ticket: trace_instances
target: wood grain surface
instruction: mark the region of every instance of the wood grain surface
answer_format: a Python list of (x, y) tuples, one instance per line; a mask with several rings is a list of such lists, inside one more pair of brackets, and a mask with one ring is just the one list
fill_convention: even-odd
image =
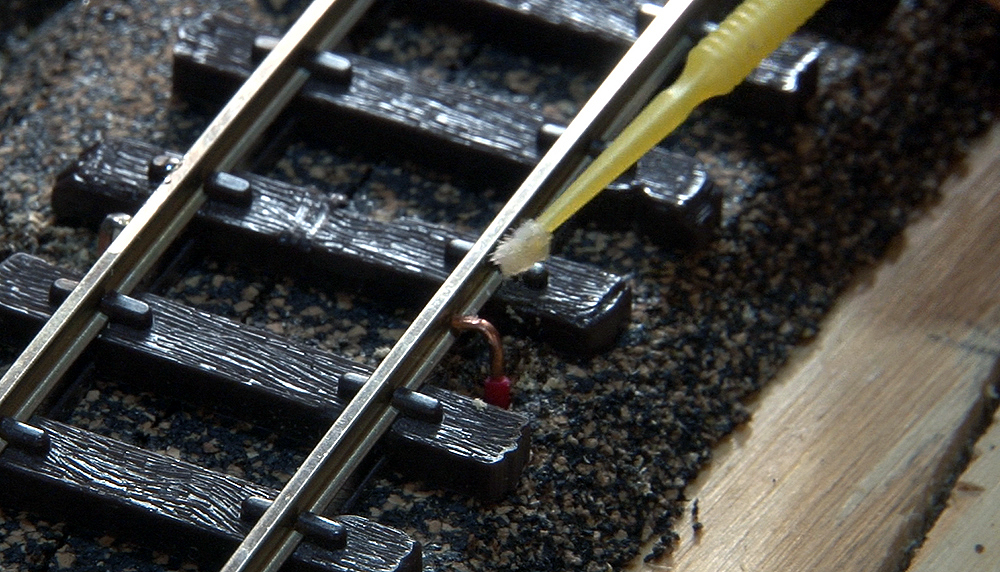
[[(317, 190), (285, 183), (250, 173), (239, 173), (252, 185), (254, 200), (246, 207), (210, 200), (195, 216), (192, 233), (205, 247), (221, 256), (292, 274), (333, 291), (341, 289), (374, 293), (417, 305), (428, 299), (448, 276), (447, 244), (456, 238), (471, 243), (477, 236), (408, 218), (386, 223), (351, 211)], [(514, 315), (519, 323), (534, 324), (534, 333), (545, 332), (545, 340), (582, 355), (607, 350), (627, 324), (632, 293), (627, 279), (594, 267), (553, 256), (546, 264), (547, 276), (544, 287), (532, 288), (523, 281), (509, 281), (500, 288), (495, 305), (485, 310), (495, 320)], [(97, 226), (106, 214), (119, 211), (135, 212), (152, 191), (147, 174), (148, 163), (162, 151), (151, 145), (126, 139), (106, 141), (92, 148), (61, 175), (53, 190), (53, 209), (61, 219)]]
[[(93, 346), (99, 378), (126, 380), (161, 395), (174, 395), (182, 399), (197, 394), (199, 404), (210, 404), (233, 414), (248, 413), (287, 431), (297, 427), (309, 435), (325, 430), (347, 405), (338, 391), (341, 377), (351, 373), (366, 379), (374, 370), (351, 360), (238, 322), (224, 320), (145, 292), (137, 298), (150, 306), (154, 319), (148, 330), (113, 323), (101, 333)], [(477, 403), (471, 398), (429, 385), (420, 392), (437, 400), (445, 413), (439, 423), (399, 416), (383, 444), (402, 472), (417, 479), (434, 477), (437, 483), (490, 499), (500, 498), (515, 487), (530, 453), (529, 418), (523, 414)], [(47, 295), (48, 287), (57, 277), (79, 277), (20, 252), (0, 263), (0, 280), (7, 288), (0, 291), (0, 339), (7, 343), (22, 343), (34, 335), (51, 312)]]
[[(250, 496), (270, 502), (279, 491), (152, 452), (72, 426), (37, 417), (31, 423), (48, 434), (50, 444), (44, 456), (16, 449), (0, 458), (0, 475), (6, 485), (0, 494), (6, 502), (30, 503), (50, 513), (79, 518), (104, 518), (119, 529), (130, 528), (130, 534), (145, 535), (150, 543), (196, 547), (209, 562), (221, 563), (242, 539), (248, 528), (242, 516), (242, 502)], [(323, 572), (417, 572), (420, 568), (420, 546), (404, 533), (358, 516), (344, 515), (334, 518), (346, 529), (347, 545), (344, 550), (333, 550), (308, 542), (302, 543), (294, 552), (286, 569)], [(42, 490), (44, 494), (25, 494), (31, 486)]]
[[(635, 303), (628, 330), (613, 350), (591, 360), (567, 359), (547, 345), (504, 330), (517, 380), (516, 409), (532, 415), (532, 458), (514, 495), (492, 506), (388, 475), (378, 479), (358, 510), (421, 541), (427, 570), (621, 570), (649, 537), (672, 543), (672, 518), (686, 508), (678, 495), (712, 456), (723, 467), (716, 441), (746, 420), (746, 395), (772, 384), (790, 346), (813, 337), (820, 321), (861, 266), (882, 258), (885, 244), (936, 189), (949, 159), (965, 154), (967, 137), (986, 123), (997, 92), (997, 12), (980, 1), (927, 0), (907, 4), (890, 22), (872, 21), (828, 37), (851, 52), (821, 69), (821, 93), (794, 127), (774, 133), (764, 123), (720, 103), (679, 136), (682, 149), (700, 157), (729, 202), (719, 237), (700, 252), (684, 254), (653, 245), (639, 234), (580, 229), (567, 238), (566, 255), (633, 279)], [(170, 55), (179, 29), (204, 12), (229, 13), (274, 27), (302, 2), (245, 2), (233, 0), (159, 0), (141, 3), (92, 0), (72, 3), (26, 37), (9, 35), (3, 58), (1, 256), (26, 251), (79, 270), (93, 261), (94, 234), (52, 222), (51, 185), (68, 162), (100, 139), (127, 137), (182, 150), (209, 118), (172, 99)], [(465, 8), (488, 0), (386, 2), (420, 13), (412, 17), (379, 12), (351, 47), (361, 55), (452, 85), (474, 85), (488, 96), (538, 107), (549, 121), (565, 123), (599, 78), (588, 63), (553, 65), (533, 55), (555, 35), (521, 34), (532, 49), (491, 42), (515, 25), (473, 25)], [(371, 307), (359, 296), (312, 292), (300, 278), (201, 261), (168, 287), (173, 299), (372, 364), (405, 324), (405, 314)], [(274, 489), (294, 470), (299, 450), (207, 411), (173, 407), (122, 381), (95, 387), (73, 405), (72, 424), (99, 427), (102, 436), (140, 436), (151, 415), (158, 423), (149, 450), (179, 452), (186, 461), (227, 470)], [(332, 152), (296, 141), (266, 174), (294, 184), (311, 184), (350, 195), (354, 209), (388, 219), (406, 214), (431, 222), (476, 227), (501, 198), (454, 179), (441, 179), (389, 157), (368, 159), (349, 148)], [(93, 531), (0, 503), (0, 570), (66, 569), (187, 569), (183, 554), (162, 555), (124, 545), (125, 537), (106, 538), (98, 522)], [(795, 449), (760, 458), (767, 484), (825, 454), (816, 474), (827, 480), (837, 457), (803, 440), (861, 417), (814, 414), (788, 426)], [(712, 497), (701, 495), (702, 542), (739, 556), (752, 550), (751, 542), (735, 543), (720, 525), (733, 495), (724, 490)], [(483, 364), (477, 347), (456, 348), (439, 379), (453, 390), (479, 380)], [(745, 526), (772, 526), (839, 535), (832, 526), (801, 524), (758, 505), (733, 503)], [(588, 6), (600, 30), (613, 26), (605, 7), (635, 5), (629, 0), (570, 0)], [(781, 529), (761, 550), (809, 550)], [(735, 444), (773, 431), (762, 413)], [(810, 476), (782, 487), (818, 491), (830, 481)], [(829, 506), (799, 493), (789, 498), (819, 514)], [(586, 60), (585, 50), (560, 42), (552, 51)], [(513, 9), (567, 2), (505, 2)], [(457, 26), (442, 25), (436, 14), (451, 11)], [(787, 379), (766, 395), (800, 387)], [(788, 410), (803, 415), (804, 396)], [(827, 390), (832, 374), (815, 383)], [(313, 310), (325, 312), (322, 330)], [(18, 348), (4, 346), (9, 360)]]
[[(860, 282), (827, 319), (820, 339), (782, 377), (759, 396), (751, 422), (726, 442), (707, 471), (685, 493), (698, 501), (699, 532), (688, 509), (676, 549), (668, 559), (640, 567), (647, 570), (776, 570), (895, 570), (906, 565), (907, 551), (922, 539), (935, 497), (956, 469), (963, 450), (982, 426), (995, 397), (996, 367), (1000, 353), (1000, 228), (1000, 128), (994, 128), (969, 158), (964, 172), (945, 187), (941, 201), (904, 234), (895, 255)], [(997, 463), (985, 478), (996, 495)], [(995, 504), (978, 503), (991, 517), (995, 528)], [(967, 567), (951, 562), (948, 569), (977, 570), (970, 561)]]
[(959, 478), (950, 496), (947, 507), (915, 556), (909, 572), (925, 572), (946, 570), (1000, 571), (1000, 462), (1000, 412), (995, 412), (989, 431), (978, 440), (973, 453), (975, 459)]

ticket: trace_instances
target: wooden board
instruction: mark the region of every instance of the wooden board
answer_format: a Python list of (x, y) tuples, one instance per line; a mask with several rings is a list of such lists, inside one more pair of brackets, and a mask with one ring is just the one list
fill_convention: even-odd
[(955, 470), (961, 451), (984, 421), (1000, 355), (1000, 169), (1000, 128), (994, 128), (969, 158), (964, 173), (944, 187), (942, 200), (907, 231), (895, 255), (858, 284), (829, 315), (818, 341), (757, 399), (751, 421), (720, 448), (714, 462), (685, 493), (698, 501), (701, 532), (693, 532), (690, 511), (678, 528), (681, 538), (669, 559), (635, 569), (692, 571), (895, 570), (906, 563), (906, 550), (922, 537), (931, 500)]
[(972, 462), (959, 478), (948, 501), (948, 505), (920, 548), (910, 568), (910, 572), (935, 572), (945, 570), (955, 570), (1000, 571), (1000, 410), (994, 414), (992, 427), (976, 444)]

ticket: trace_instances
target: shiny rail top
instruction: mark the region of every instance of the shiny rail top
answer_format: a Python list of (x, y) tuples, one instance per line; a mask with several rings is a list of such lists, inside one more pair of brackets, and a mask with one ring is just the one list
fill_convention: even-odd
[[(342, 38), (370, 4), (371, 0), (316, 0), (218, 115), (185, 155), (180, 164), (165, 180), (52, 316), (0, 381), (0, 415), (26, 421), (61, 377), (108, 320), (98, 309), (101, 300), (111, 292), (127, 293), (133, 288), (184, 228), (205, 200), (202, 184), (212, 173), (230, 168), (238, 162), (306, 80), (308, 74), (299, 64), (306, 55), (327, 48)], [(0, 450), (6, 445), (0, 440)]]
[[(302, 538), (291, 524), (304, 512), (322, 513), (329, 502), (396, 416), (389, 400), (396, 388), (417, 388), (454, 340), (450, 323), (455, 316), (476, 312), (499, 286), (502, 277), (487, 258), (498, 242), (516, 223), (538, 214), (568, 183), (582, 167), (594, 142), (611, 138), (638, 110), (684, 55), (686, 28), (701, 7), (701, 0), (672, 1), (647, 28), (530, 175), (429, 302), (238, 547), (223, 570), (277, 570)], [(211, 174), (234, 167), (304, 82), (309, 73), (301, 66), (309, 57), (341, 40), (370, 5), (372, 0), (315, 0), (214, 120), (133, 219), (70, 294), (0, 382), (0, 415), (26, 420), (108, 320), (98, 309), (105, 296), (129, 292), (185, 227), (206, 198), (201, 185)]]
[(471, 313), (480, 308), (502, 281), (498, 271), (487, 259), (501, 238), (522, 220), (536, 215), (564, 188), (581, 167), (593, 142), (605, 139), (631, 118), (680, 57), (678, 46), (687, 23), (693, 18), (700, 4), (694, 0), (672, 3), (657, 16), (547, 153), (425, 307), (269, 507), (222, 570), (228, 572), (251, 570), (277, 570), (302, 538), (290, 525), (297, 514), (307, 511), (321, 513), (396, 415), (389, 402), (394, 391), (401, 387), (413, 389), (421, 383), (453, 341), (450, 323), (454, 316)]

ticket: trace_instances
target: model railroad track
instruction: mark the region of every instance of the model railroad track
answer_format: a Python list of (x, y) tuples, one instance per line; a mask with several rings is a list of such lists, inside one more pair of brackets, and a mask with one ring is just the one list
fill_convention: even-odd
[[(502, 282), (485, 258), (508, 227), (543, 207), (582, 163), (677, 66), (683, 53), (707, 26), (705, 2), (672, 2), (671, 13), (651, 23), (656, 7), (622, 2), (565, 3), (453, 2), (456, 6), (506, 27), (542, 30), (613, 60), (630, 51), (570, 126), (548, 124), (539, 113), (458, 87), (434, 83), (367, 57), (327, 53), (365, 12), (365, 1), (316, 2), (280, 43), (274, 30), (258, 30), (225, 15), (201, 17), (180, 30), (174, 52), (174, 86), (177, 96), (212, 105), (230, 101), (187, 155), (135, 140), (106, 140), (86, 151), (60, 174), (51, 197), (60, 220), (96, 226), (116, 212), (138, 213), (86, 276), (77, 276), (19, 253), (0, 263), (0, 315), (5, 343), (29, 346), (2, 381), (0, 474), (7, 502), (67, 518), (128, 520), (132, 532), (199, 548), (207, 562), (228, 560), (226, 570), (273, 568), (285, 560), (301, 568), (328, 570), (420, 570), (420, 547), (403, 533), (359, 516), (337, 516), (329, 501), (375, 449), (412, 477), (495, 501), (512, 490), (530, 454), (529, 418), (434, 386), (433, 367), (456, 336), (451, 319), (481, 311), (494, 322), (567, 351), (592, 355), (613, 344), (629, 317), (631, 295), (627, 279), (585, 264), (554, 258), (521, 279)], [(148, 292), (132, 292), (177, 237), (221, 258), (251, 265), (267, 259), (276, 271), (333, 289), (355, 289), (420, 307), (430, 300), (377, 369), (258, 329), (213, 316)], [(46, 416), (39, 406), (59, 401), (55, 386), (85, 387), (93, 378), (119, 379), (160, 394), (180, 396), (196, 392), (200, 402), (235, 414), (287, 424), (325, 436), (281, 492), (85, 431)], [(385, 223), (345, 208), (343, 198), (243, 171), (253, 141), (284, 106), (295, 136), (318, 139), (372, 153), (392, 152), (438, 168), (459, 165), (462, 172), (510, 189), (525, 181), (481, 237), (409, 218)], [(591, 212), (603, 225), (632, 225), (655, 241), (689, 245), (704, 242), (719, 222), (721, 194), (694, 158), (658, 148), (608, 190)], [(824, 42), (804, 34), (792, 39), (758, 69), (737, 95), (750, 113), (792, 117), (815, 90)], [(564, 15), (590, 13), (591, 24)], [(652, 32), (637, 42), (638, 33), (649, 24)]]

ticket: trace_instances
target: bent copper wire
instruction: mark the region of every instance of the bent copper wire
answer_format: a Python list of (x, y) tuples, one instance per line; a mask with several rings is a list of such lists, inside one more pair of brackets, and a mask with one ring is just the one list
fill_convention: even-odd
[(505, 375), (504, 364), (504, 356), (502, 343), (499, 332), (489, 321), (474, 315), (467, 316), (458, 316), (452, 319), (451, 325), (453, 329), (460, 331), (479, 331), (485, 338), (490, 347), (491, 353), (491, 377), (502, 377)]
[(459, 331), (479, 331), (486, 339), (491, 349), (491, 373), (484, 381), (484, 401), (489, 404), (506, 409), (510, 408), (512, 380), (505, 375), (503, 348), (499, 332), (489, 321), (474, 315), (466, 316), (457, 316), (451, 320), (452, 329)]

